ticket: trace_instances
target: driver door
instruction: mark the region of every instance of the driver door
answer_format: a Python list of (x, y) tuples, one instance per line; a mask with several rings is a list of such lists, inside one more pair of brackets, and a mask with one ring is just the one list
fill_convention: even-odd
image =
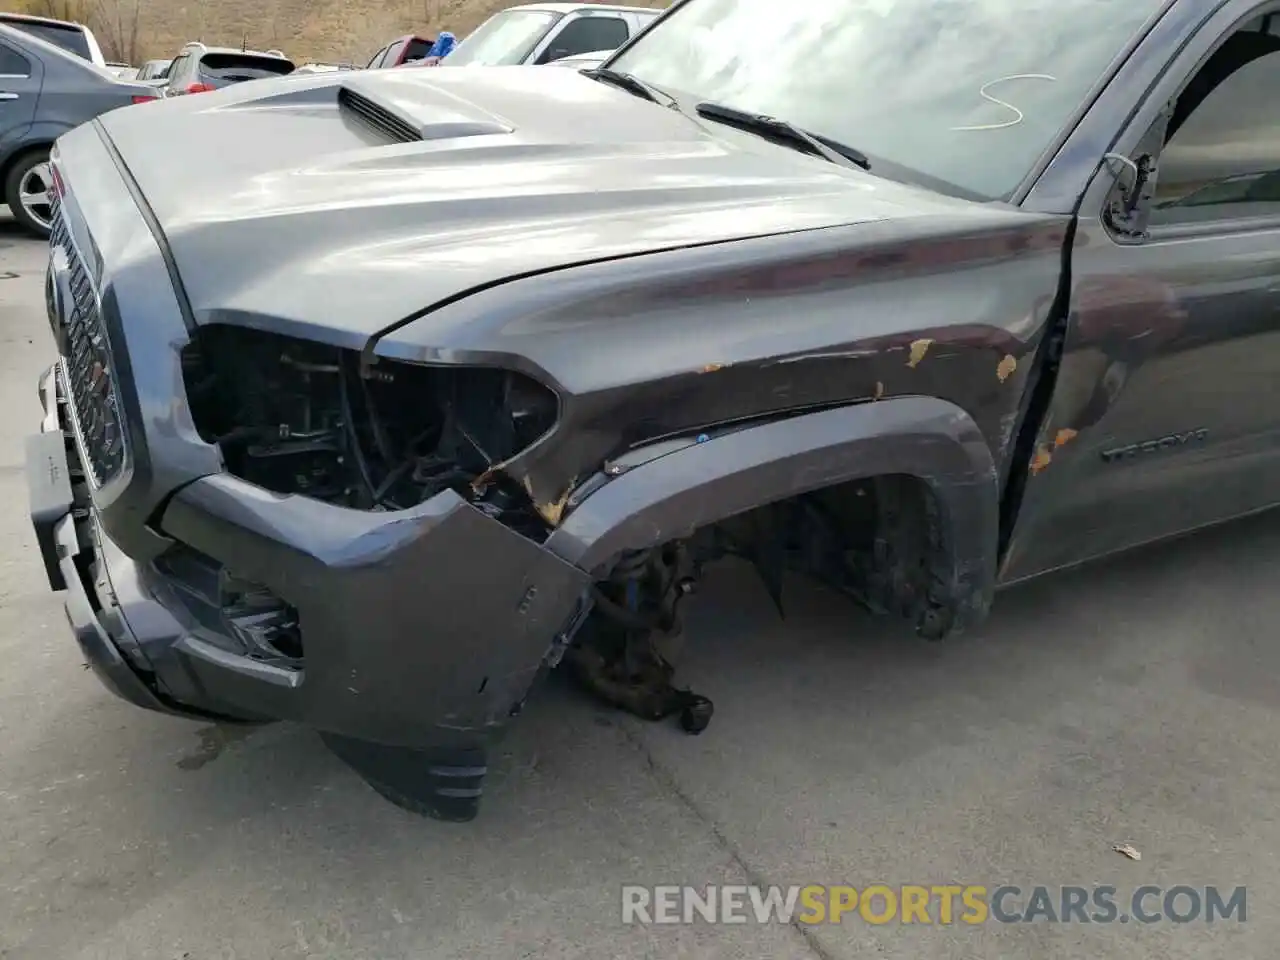
[(21, 136), (34, 120), (36, 107), (42, 87), (43, 65), (39, 60), (28, 57), (16, 47), (0, 38), (0, 148), (6, 147)]
[[(1273, 6), (1230, 2), (1197, 31), (1125, 131), (1085, 194), (1071, 255), (1070, 315), (1056, 385), (1035, 450), (1002, 576), (1008, 582), (1273, 506), (1280, 501), (1280, 19)], [(1135, 171), (1144, 179), (1140, 190), (1121, 189), (1135, 182)]]

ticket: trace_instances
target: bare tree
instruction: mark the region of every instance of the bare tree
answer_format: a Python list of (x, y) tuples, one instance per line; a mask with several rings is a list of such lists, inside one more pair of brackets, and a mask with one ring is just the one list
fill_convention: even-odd
[(98, 35), (108, 59), (117, 62), (136, 64), (139, 60), (140, 0), (92, 0), (89, 23)]
[(265, 0), (259, 4), (260, 23), (264, 29), (260, 29), (259, 33), (267, 35), (268, 41), (265, 46), (272, 49), (280, 49), (282, 45), (280, 37), (281, 25), (281, 7), (280, 0)]
[(138, 61), (141, 0), (27, 0), (22, 6), (32, 14), (84, 24), (90, 27), (98, 38), (106, 59), (115, 62), (134, 63)]
[(346, 37), (341, 58), (354, 63), (364, 64), (372, 53), (397, 35), (412, 32), (415, 28), (409, 26), (392, 10), (372, 11), (357, 11), (354, 4), (348, 4), (344, 10), (342, 35)]
[(89, 0), (33, 0), (26, 5), (32, 14), (74, 22), (87, 23), (91, 17), (91, 9)]

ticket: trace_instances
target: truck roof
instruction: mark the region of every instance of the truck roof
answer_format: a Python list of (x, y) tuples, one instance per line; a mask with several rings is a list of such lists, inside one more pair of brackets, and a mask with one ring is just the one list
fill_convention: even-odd
[(522, 4), (507, 8), (511, 10), (532, 10), (545, 11), (565, 14), (585, 9), (598, 9), (657, 14), (663, 12), (663, 8), (640, 7), (616, 4), (553, 2)]
[(79, 22), (26, 14), (5, 11), (0, 13), (0, 17), (7, 21), (20, 21), (44, 24), (59, 27), (67, 27), (72, 26), (84, 29), (84, 25)]

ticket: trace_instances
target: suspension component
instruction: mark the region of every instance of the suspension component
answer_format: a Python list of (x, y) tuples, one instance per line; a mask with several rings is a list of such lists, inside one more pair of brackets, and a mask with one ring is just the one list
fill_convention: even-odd
[(622, 556), (607, 581), (593, 587), (595, 613), (566, 657), (579, 681), (601, 699), (646, 720), (658, 721), (679, 713), (682, 728), (693, 734), (702, 732), (709, 723), (715, 708), (709, 699), (673, 685), (675, 669), (670, 660), (682, 634), (680, 603), (693, 591), (699, 570), (684, 544), (675, 543)]

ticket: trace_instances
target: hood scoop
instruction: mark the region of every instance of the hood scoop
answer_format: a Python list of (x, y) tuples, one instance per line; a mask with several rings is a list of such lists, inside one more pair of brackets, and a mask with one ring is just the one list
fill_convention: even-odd
[(346, 87), (341, 87), (338, 94), (338, 105), (345, 112), (353, 116), (390, 140), (396, 142), (411, 142), (423, 140), (421, 132), (408, 122), (381, 105)]
[(365, 77), (344, 84), (338, 89), (337, 102), (340, 110), (391, 142), (405, 143), (511, 133), (513, 128), (473, 106), (426, 84), (386, 83), (382, 77), (371, 83)]

